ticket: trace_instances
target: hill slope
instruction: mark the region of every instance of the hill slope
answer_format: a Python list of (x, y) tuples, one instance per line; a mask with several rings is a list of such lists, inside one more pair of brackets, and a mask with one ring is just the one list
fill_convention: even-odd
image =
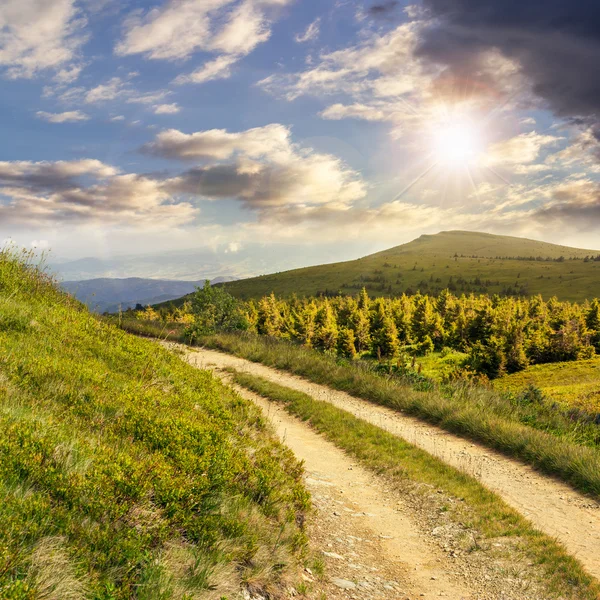
[(298, 462), (271, 434), (258, 410), (205, 372), (196, 370), (154, 343), (133, 337), (92, 317), (82, 306), (14, 257), (0, 252), (0, 524), (0, 598), (22, 599), (53, 598), (123, 600), (131, 598), (215, 598), (236, 596), (245, 582), (267, 593), (283, 574), (282, 565), (293, 565), (295, 553), (303, 547), (304, 535), (300, 528), (308, 502)]
[(257, 298), (272, 292), (280, 296), (343, 292), (351, 295), (365, 286), (372, 295), (396, 295), (406, 292), (436, 293), (447, 287), (458, 293), (541, 294), (546, 298), (555, 295), (564, 300), (582, 301), (586, 298), (600, 296), (600, 261), (583, 259), (598, 256), (600, 251), (571, 248), (527, 239), (472, 232), (450, 231), (432, 235), (424, 235), (412, 242), (352, 261), (315, 266), (242, 280), (226, 284), (228, 291), (242, 299)]

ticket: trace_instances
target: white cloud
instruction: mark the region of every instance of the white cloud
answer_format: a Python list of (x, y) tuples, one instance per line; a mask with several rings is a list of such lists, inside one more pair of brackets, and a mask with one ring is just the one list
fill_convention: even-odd
[(80, 48), (87, 39), (83, 31), (86, 23), (76, 6), (75, 0), (3, 0), (0, 4), (0, 66), (6, 67), (6, 75), (10, 78), (32, 78), (44, 69), (61, 69), (58, 78), (75, 77), (75, 70), (67, 64), (76, 59)]
[(304, 33), (296, 35), (294, 39), (299, 43), (303, 43), (317, 39), (320, 33), (320, 25), (321, 19), (317, 18), (308, 26)]
[(54, 80), (58, 86), (65, 86), (70, 84), (74, 82), (78, 79), (80, 74), (84, 67), (81, 63), (76, 65), (71, 65), (65, 68), (59, 70), (54, 77)]
[(158, 115), (163, 114), (176, 114), (181, 110), (177, 103), (170, 104), (163, 104), (157, 105), (153, 107), (154, 113)]
[(176, 78), (177, 83), (202, 83), (213, 79), (230, 77), (232, 64), (270, 38), (273, 9), (287, 5), (293, 0), (168, 0), (162, 7), (153, 9), (143, 14), (134, 14), (126, 21), (124, 35), (114, 50), (119, 55), (143, 54), (147, 59), (162, 60), (184, 60), (201, 51), (218, 55), (196, 71)]
[(317, 65), (301, 73), (269, 76), (258, 84), (274, 94), (283, 94), (287, 99), (292, 100), (303, 94), (318, 94), (347, 93), (357, 97), (364, 93), (368, 94), (369, 98), (411, 94), (415, 93), (421, 96), (430, 86), (430, 70), (414, 57), (420, 31), (423, 25), (419, 22), (409, 22), (382, 36), (373, 34), (365, 41), (356, 46), (322, 55)]
[(74, 111), (70, 111), (59, 113), (50, 113), (43, 111), (38, 111), (35, 115), (39, 118), (47, 121), (51, 123), (59, 123), (72, 122), (87, 121), (90, 117), (86, 114), (78, 110)]
[(151, 92), (143, 93), (139, 93), (132, 90), (127, 90), (124, 95), (128, 96), (126, 100), (127, 103), (148, 104), (154, 104), (163, 100), (171, 94), (171, 92), (167, 90), (159, 90)]
[(247, 54), (270, 36), (270, 22), (265, 12), (269, 5), (273, 6), (277, 5), (284, 6), (290, 0), (281, 0), (277, 2), (259, 2), (248, 0), (237, 2), (233, 0), (169, 0), (163, 7), (151, 10), (142, 16), (133, 16), (126, 24), (124, 37), (114, 50), (120, 55), (143, 54), (148, 58), (169, 60), (184, 59), (199, 51), (219, 52), (229, 54)]
[(539, 134), (535, 131), (528, 133), (519, 135), (492, 145), (488, 150), (482, 162), (487, 166), (500, 166), (512, 169), (522, 173), (538, 171), (544, 169), (543, 165), (530, 165), (538, 159), (543, 148), (556, 144), (561, 139), (554, 136)]
[(145, 152), (163, 157), (182, 160), (222, 160), (231, 158), (235, 154), (240, 154), (253, 159), (265, 157), (288, 157), (292, 150), (289, 130), (281, 124), (273, 124), (262, 127), (254, 128), (241, 132), (231, 133), (225, 130), (209, 130), (188, 134), (173, 129), (160, 132), (154, 141), (144, 147)]
[(524, 117), (518, 122), (522, 125), (527, 126), (535, 126), (537, 122), (535, 118), (531, 117)]
[(340, 120), (348, 118), (355, 118), (370, 121), (385, 121), (390, 119), (390, 112), (388, 108), (384, 106), (380, 108), (375, 105), (368, 106), (368, 105), (357, 103), (350, 105), (345, 105), (338, 103), (328, 107), (320, 113), (321, 118), (332, 120)]
[(104, 102), (116, 99), (124, 94), (126, 90), (127, 83), (118, 77), (112, 77), (107, 83), (98, 85), (88, 90), (85, 94), (85, 103), (92, 104)]
[(231, 66), (237, 62), (238, 58), (237, 56), (222, 55), (211, 61), (206, 62), (203, 66), (188, 74), (178, 76), (173, 82), (179, 85), (189, 83), (201, 84), (211, 80), (222, 79), (228, 79), (231, 75)]
[(126, 118), (122, 115), (117, 115), (110, 118), (110, 121), (115, 122), (124, 121), (125, 119)]

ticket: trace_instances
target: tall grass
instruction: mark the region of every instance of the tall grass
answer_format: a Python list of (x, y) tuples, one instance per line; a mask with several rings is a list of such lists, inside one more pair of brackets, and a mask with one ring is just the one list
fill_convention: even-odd
[[(558, 435), (536, 429), (521, 422), (521, 416), (526, 412), (509, 404), (502, 395), (486, 388), (469, 385), (458, 385), (447, 389), (435, 388), (431, 391), (418, 391), (396, 378), (377, 375), (366, 363), (343, 361), (316, 351), (278, 340), (248, 335), (220, 334), (202, 339), (202, 343), (207, 347), (229, 352), (245, 358), (297, 374), (317, 383), (324, 384), (366, 400), (421, 418), (446, 430), (481, 443), (562, 479), (581, 491), (600, 497), (600, 448), (579, 445), (568, 437), (577, 431), (578, 424)], [(546, 429), (552, 432), (552, 415), (547, 415)]]
[(28, 257), (0, 253), (0, 599), (83, 598), (98, 600), (219, 598), (239, 592), (241, 586), (275, 596), (305, 549), (306, 538), (301, 525), (310, 500), (302, 482), (302, 468), (290, 452), (277, 441), (258, 410), (205, 372), (195, 369), (150, 341), (136, 338), (90, 315), (82, 305), (55, 289), (52, 279), (40, 273)]
[(473, 478), (460, 472), (405, 441), (326, 402), (316, 400), (306, 394), (271, 382), (263, 378), (240, 372), (232, 371), (236, 383), (269, 399), (283, 404), (288, 412), (310, 423), (313, 428), (368, 467), (398, 483), (406, 491), (413, 484), (421, 485), (426, 489), (443, 491), (445, 497), (460, 498), (460, 502), (453, 501), (444, 505), (451, 519), (469, 526), (481, 539), (475, 551), (484, 545), (484, 541), (505, 542), (514, 563), (522, 552), (525, 556), (525, 560), (540, 569), (544, 587), (556, 597), (594, 600), (600, 598), (600, 585), (586, 573), (579, 562), (569, 555), (559, 543), (540, 532), (495, 494), (485, 488)]

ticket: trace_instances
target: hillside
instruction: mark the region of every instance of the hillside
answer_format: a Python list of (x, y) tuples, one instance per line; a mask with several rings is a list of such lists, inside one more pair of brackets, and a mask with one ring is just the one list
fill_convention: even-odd
[(364, 286), (371, 295), (396, 295), (418, 291), (435, 294), (447, 287), (456, 293), (521, 294), (528, 295), (541, 294), (546, 298), (554, 295), (564, 300), (579, 301), (600, 295), (600, 260), (584, 260), (600, 255), (600, 251), (573, 248), (521, 238), (463, 231), (450, 231), (431, 235), (424, 235), (413, 241), (357, 260), (309, 267), (242, 280), (226, 284), (229, 292), (243, 299), (258, 298), (272, 292), (279, 296), (337, 293), (354, 294)]
[(131, 598), (236, 598), (244, 585), (266, 595), (288, 577), (306, 540), (301, 525), (310, 501), (301, 481), (302, 469), (291, 453), (274, 438), (259, 411), (205, 371), (196, 370), (156, 344), (122, 332), (92, 316), (82, 305), (54, 287), (51, 281), (15, 257), (0, 252), (0, 523), (0, 597), (22, 600), (40, 598), (125, 600)]
[[(60, 284), (63, 289), (88, 306), (90, 310), (97, 312), (115, 312), (132, 308), (139, 304), (143, 306), (164, 302), (193, 292), (196, 287), (204, 285), (204, 281), (182, 281), (133, 277), (121, 279), (117, 278), (101, 278), (77, 281), (65, 281)], [(223, 276), (213, 279), (211, 283), (220, 283), (232, 281), (234, 277)]]

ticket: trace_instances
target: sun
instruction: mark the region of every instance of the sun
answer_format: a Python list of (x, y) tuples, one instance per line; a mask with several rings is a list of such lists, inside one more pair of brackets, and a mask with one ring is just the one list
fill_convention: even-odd
[(458, 122), (441, 126), (433, 132), (433, 152), (438, 162), (452, 166), (460, 166), (471, 162), (481, 151), (481, 140), (476, 129), (472, 124), (465, 122)]

